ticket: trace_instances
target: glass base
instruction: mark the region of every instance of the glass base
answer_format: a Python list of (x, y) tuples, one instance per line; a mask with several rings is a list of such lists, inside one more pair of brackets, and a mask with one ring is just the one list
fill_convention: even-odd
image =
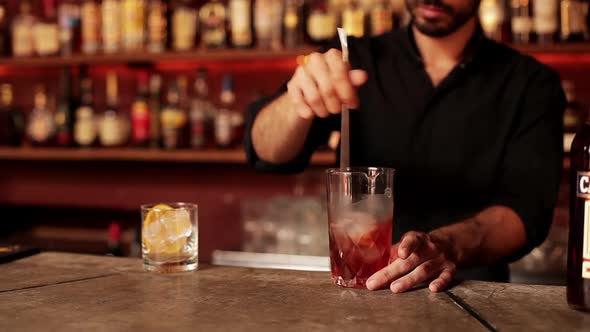
[(366, 283), (368, 279), (369, 278), (358, 278), (358, 277), (348, 280), (346, 280), (340, 276), (333, 276), (332, 278), (334, 284), (343, 287), (347, 288), (366, 289)]
[(144, 271), (162, 273), (170, 273), (185, 272), (189, 272), (197, 270), (198, 266), (198, 261), (192, 261), (165, 263), (150, 261), (144, 259), (143, 267)]

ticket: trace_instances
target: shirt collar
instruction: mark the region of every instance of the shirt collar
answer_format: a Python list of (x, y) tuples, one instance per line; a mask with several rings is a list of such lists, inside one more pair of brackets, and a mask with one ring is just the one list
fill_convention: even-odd
[[(471, 39), (467, 44), (462, 61), (460, 62), (460, 66), (464, 66), (469, 65), (476, 61), (483, 54), (482, 50), (488, 40), (480, 24), (478, 23), (475, 31)], [(423, 61), (415, 41), (414, 35), (412, 27), (412, 22), (404, 28), (405, 32), (402, 39), (404, 48), (408, 53), (411, 59), (419, 65), (423, 65)]]

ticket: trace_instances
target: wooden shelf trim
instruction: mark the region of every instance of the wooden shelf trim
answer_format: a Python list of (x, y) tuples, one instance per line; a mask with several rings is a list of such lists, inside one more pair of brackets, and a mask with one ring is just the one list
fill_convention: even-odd
[[(0, 150), (0, 160), (43, 161), (127, 161), (150, 162), (167, 162), (202, 163), (246, 164), (246, 160), (245, 153), (241, 150), (237, 149), (225, 150), (181, 150), (169, 151), (134, 148), (94, 148), (90, 149), (58, 148), (10, 148), (2, 147)], [(336, 159), (334, 151), (321, 151), (314, 154), (311, 161), (311, 165), (330, 166), (334, 164)]]
[(266, 60), (286, 60), (291, 59), (295, 60), (297, 56), (308, 54), (315, 49), (311, 47), (289, 50), (283, 50), (277, 51), (269, 50), (247, 49), (243, 50), (237, 49), (215, 50), (198, 50), (187, 52), (175, 52), (171, 51), (160, 53), (139, 52), (129, 53), (107, 54), (99, 54), (91, 55), (79, 54), (68, 56), (26, 57), (0, 57), (0, 66), (55, 66), (78, 65), (86, 64), (91, 65), (107, 64), (144, 63), (173, 62), (178, 61), (187, 62), (220, 61), (243, 61)]

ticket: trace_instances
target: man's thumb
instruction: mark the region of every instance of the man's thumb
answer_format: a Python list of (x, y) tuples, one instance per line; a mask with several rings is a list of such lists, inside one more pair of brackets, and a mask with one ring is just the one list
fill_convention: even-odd
[(358, 87), (362, 85), (367, 81), (368, 77), (366, 71), (362, 70), (351, 70), (349, 73), (349, 77), (351, 82), (353, 86)]

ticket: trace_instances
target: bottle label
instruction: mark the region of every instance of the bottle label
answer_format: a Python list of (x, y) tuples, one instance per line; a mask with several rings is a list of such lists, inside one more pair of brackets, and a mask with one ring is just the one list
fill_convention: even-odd
[(577, 197), (585, 199), (584, 206), (584, 213), (583, 217), (584, 223), (583, 228), (583, 232), (582, 271), (582, 278), (586, 279), (590, 279), (590, 172), (578, 172), (576, 184), (577, 184)]
[(335, 36), (336, 32), (336, 20), (335, 16), (330, 13), (315, 12), (311, 14), (308, 20), (308, 32), (311, 38), (316, 41), (320, 41), (329, 39)]
[(132, 137), (134, 142), (138, 143), (146, 141), (149, 139), (150, 131), (150, 115), (147, 103), (137, 101), (139, 102), (135, 102), (132, 108)]

